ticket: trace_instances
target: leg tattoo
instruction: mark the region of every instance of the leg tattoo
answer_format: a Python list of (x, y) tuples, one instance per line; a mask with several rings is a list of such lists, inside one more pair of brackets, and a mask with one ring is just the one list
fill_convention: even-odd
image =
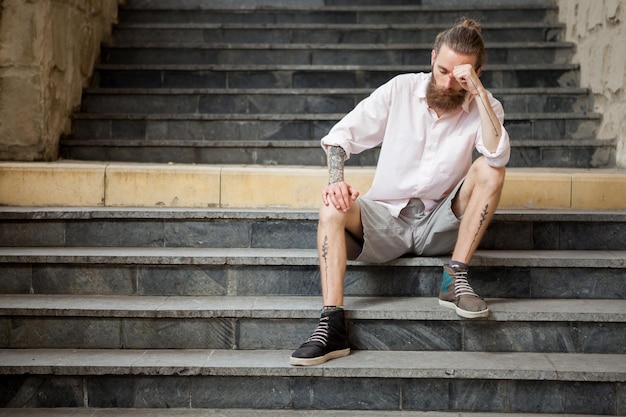
[(329, 252), (328, 237), (326, 236), (325, 235), (324, 240), (322, 246), (322, 251), (321, 249), (324, 266), (326, 285), (327, 288), (328, 286), (328, 256)]
[(485, 223), (489, 212), (488, 213), (489, 204), (486, 204), (486, 205), (484, 209), (481, 214), (480, 221), (478, 226), (478, 230), (477, 230), (471, 245), (470, 246), (470, 250), (474, 245), (478, 239), (478, 238)]

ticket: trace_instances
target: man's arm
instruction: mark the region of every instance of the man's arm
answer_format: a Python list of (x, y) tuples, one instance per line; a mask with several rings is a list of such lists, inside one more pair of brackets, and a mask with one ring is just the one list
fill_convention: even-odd
[(477, 74), (474, 70), (471, 65), (461, 65), (454, 68), (454, 76), (461, 85), (474, 96), (477, 101), (481, 121), (483, 141), (485, 148), (491, 152), (495, 152), (497, 150), (502, 133), (502, 126), (489, 100), (489, 94), (482, 84)]
[(329, 178), (329, 185), (335, 183), (344, 181), (344, 164), (346, 153), (344, 149), (338, 146), (330, 146), (328, 149), (328, 153), (327, 160), (328, 158)]
[(338, 146), (330, 146), (327, 151), (327, 155), (329, 174), (329, 180), (328, 185), (323, 192), (323, 201), (326, 206), (331, 204), (336, 208), (345, 212), (350, 208), (350, 200), (355, 201), (360, 193), (344, 182), (344, 166), (346, 154), (345, 150)]

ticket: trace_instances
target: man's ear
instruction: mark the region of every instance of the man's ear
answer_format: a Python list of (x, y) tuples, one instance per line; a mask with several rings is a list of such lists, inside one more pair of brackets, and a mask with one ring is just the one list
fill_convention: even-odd
[(434, 48), (431, 52), (431, 66), (434, 66), (434, 64), (436, 57), (436, 52)]
[(482, 71), (482, 66), (478, 67), (475, 71), (478, 76), (480, 76), (480, 75)]

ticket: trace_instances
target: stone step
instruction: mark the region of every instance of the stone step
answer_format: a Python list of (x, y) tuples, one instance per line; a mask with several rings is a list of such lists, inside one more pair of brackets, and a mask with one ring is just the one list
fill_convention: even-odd
[[(1, 417), (120, 417), (219, 417), (353, 417), (357, 416), (370, 417), (416, 417), (416, 411), (350, 410), (296, 410), (292, 409), (282, 410), (206, 408), (201, 409), (185, 408), (152, 409), (124, 408), (60, 408), (10, 408), (0, 409)], [(419, 417), (565, 417), (570, 414), (523, 413), (473, 412), (419, 411)], [(577, 414), (578, 417), (598, 417), (599, 415)]]
[[(61, 142), (60, 155), (66, 159), (101, 161), (99, 160), (130, 162), (159, 163), (235, 164), (292, 165), (322, 166), (326, 164), (326, 155), (320, 151), (319, 141), (216, 141), (167, 139), (146, 141), (141, 139), (85, 140), (64, 138)], [(616, 145), (614, 140), (576, 139), (578, 140), (517, 140), (512, 143), (511, 157), (508, 166), (512, 168), (605, 168), (614, 166)], [(374, 166), (378, 157), (378, 148), (351, 157), (346, 166)]]
[[(0, 207), (0, 242), (3, 247), (136, 247), (236, 248), (315, 249), (318, 211), (270, 210), (179, 209), (173, 208), (152, 209), (130, 208), (1, 207)], [(626, 211), (514, 210), (498, 210), (481, 243), (481, 249), (519, 250), (626, 250)]]
[[(0, 262), (3, 266), (2, 292), (8, 294), (199, 295), (229, 296), (320, 295), (318, 261), (315, 249), (215, 248), (77, 248), (55, 247), (51, 248), (0, 248)], [(491, 298), (538, 298), (617, 299), (626, 297), (623, 274), (626, 251), (498, 251), (480, 250), (474, 256), (470, 278), (474, 289), (481, 295)], [(345, 278), (345, 291), (347, 296), (436, 296), (441, 282), (441, 266), (449, 260), (444, 257), (407, 257), (379, 265), (351, 261)]]
[[(198, 9), (209, 8), (215, 10), (250, 10), (276, 8), (288, 10), (303, 10), (308, 8), (331, 7), (348, 7), (352, 9), (367, 7), (380, 8), (384, 6), (404, 7), (411, 6), (416, 7), (416, 0), (240, 0), (234, 8), (231, 0), (213, 0), (209, 3), (205, 0), (128, 0), (124, 3), (137, 9), (145, 8), (150, 9)], [(509, 0), (448, 0), (444, 3), (433, 0), (422, 0), (420, 5), (426, 11), (434, 8), (443, 9), (462, 4), (473, 7), (491, 9), (495, 6), (508, 7), (512, 6)], [(520, 0), (515, 4), (531, 8), (546, 8), (554, 5), (548, 0)]]
[(301, 409), (388, 410), (428, 410), (551, 413), (620, 415), (625, 394), (626, 362), (623, 355), (603, 354), (446, 352), (420, 352), (358, 351), (347, 357), (316, 367), (293, 367), (288, 364), (289, 351), (185, 350), (58, 350), (35, 349), (31, 350), (3, 350), (0, 368), (4, 386), (14, 387), (5, 396), (10, 407), (43, 407), (224, 408)]
[[(430, 65), (393, 66), (389, 65), (184, 65), (172, 64), (168, 65), (140, 64), (133, 65), (99, 64), (94, 67), (96, 71), (95, 80), (99, 87), (108, 88), (231, 88), (238, 89), (261, 88), (306, 88), (376, 88), (400, 73), (430, 71)], [(495, 64), (486, 66), (481, 75), (483, 84), (492, 88), (528, 88), (575, 87), (579, 85), (579, 66), (575, 64), (525, 63), (515, 65)]]
[[(318, 323), (321, 298), (317, 297), (126, 296), (23, 295), (2, 295), (0, 299), (0, 313), (7, 338), (1, 347), (15, 349), (47, 348), (104, 349), (239, 349), (243, 350), (294, 349), (307, 338)], [(516, 352), (544, 352), (626, 354), (626, 300), (533, 300), (487, 299), (491, 312), (488, 320), (460, 320), (454, 312), (439, 306), (435, 297), (348, 297), (345, 301), (351, 346), (359, 350), (419, 351)]]
[[(345, 115), (344, 113), (266, 114), (259, 113), (255, 114), (236, 113), (222, 114), (207, 113), (203, 114), (177, 113), (164, 114), (154, 113), (133, 114), (111, 113), (75, 113), (73, 117), (73, 138), (94, 140), (96, 145), (98, 140), (126, 139), (159, 140), (165, 140), (176, 137), (180, 140), (226, 141), (289, 140), (319, 140)], [(504, 124), (512, 140), (581, 139), (590, 139), (594, 137), (601, 117), (599, 113), (508, 113)]]
[[(232, 113), (260, 114), (277, 113), (287, 114), (294, 113), (347, 113), (371, 93), (373, 89), (173, 89), (141, 89), (129, 88), (123, 89), (90, 88), (83, 90), (82, 111), (86, 113), (110, 113), (139, 114), (148, 112), (159, 113), (225, 114)], [(507, 113), (536, 113), (540, 112), (557, 113), (569, 112), (584, 113), (593, 111), (589, 90), (581, 88), (536, 88), (496, 89), (489, 90), (501, 102)]]
[[(269, 44), (288, 43), (340, 44), (345, 43), (393, 44), (398, 43), (432, 43), (439, 32), (448, 28), (448, 24), (398, 24), (392, 23), (386, 24), (264, 24), (210, 23), (120, 23), (113, 27), (113, 43), (161, 42), (192, 43), (218, 42), (225, 43), (265, 43)], [(566, 25), (556, 22), (507, 22), (497, 23), (483, 22), (481, 35), (489, 46), (494, 42), (555, 42), (561, 40)]]
[[(304, 65), (430, 65), (431, 57), (432, 43), (419, 44), (415, 43), (397, 44), (310, 44), (264, 44), (256, 43), (252, 44), (180, 43), (170, 43), (117, 44), (102, 47), (101, 58), (103, 64), (151, 65)], [(549, 62), (553, 64), (566, 64), (570, 62), (574, 49), (574, 44), (567, 42), (492, 42), (488, 47), (489, 65), (513, 65), (531, 62)]]
[[(319, 210), (321, 191), (329, 179), (326, 167), (243, 165), (212, 165), (66, 161), (58, 161), (51, 163), (0, 162), (0, 205), (12, 206), (117, 207), (258, 209), (298, 209)], [(499, 209), (521, 209), (625, 210), (623, 196), (626, 192), (626, 175), (623, 171), (611, 169), (533, 169), (509, 168), (507, 174)], [(346, 181), (364, 194), (370, 187), (374, 172), (373, 167), (345, 167)]]
[(461, 16), (467, 16), (483, 22), (530, 22), (557, 21), (558, 11), (556, 5), (546, 3), (537, 5), (515, 4), (498, 4), (475, 6), (468, 5), (420, 6), (411, 5), (405, 6), (378, 5), (374, 6), (353, 5), (347, 6), (325, 6), (317, 2), (291, 8), (262, 7), (236, 8), (231, 6), (226, 8), (213, 7), (210, 3), (201, 3), (193, 7), (170, 3), (162, 5), (142, 4), (130, 4), (120, 7), (119, 22), (148, 23), (213, 23), (270, 24), (291, 23), (308, 24), (313, 23), (336, 24), (375, 23), (379, 24), (390, 23), (422, 24), (427, 23), (453, 23)]

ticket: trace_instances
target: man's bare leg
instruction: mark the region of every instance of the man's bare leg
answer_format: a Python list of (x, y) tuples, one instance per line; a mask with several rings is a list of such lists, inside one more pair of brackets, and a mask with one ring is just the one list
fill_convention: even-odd
[(291, 356), (290, 361), (292, 365), (308, 366), (323, 363), (331, 359), (345, 356), (350, 353), (347, 326), (343, 306), (344, 282), (347, 260), (346, 231), (357, 237), (362, 237), (362, 230), (359, 204), (354, 200), (346, 211), (340, 210), (332, 205), (321, 205), (318, 229), (318, 247), (321, 283), (323, 296), (323, 308), (319, 325), (306, 342), (301, 345)]
[(505, 168), (494, 168), (488, 165), (482, 156), (474, 162), (457, 196), (454, 200), (452, 209), (456, 216), (462, 218), (456, 245), (452, 256), (453, 260), (469, 264), (488, 226), (494, 215), (500, 199), (505, 176)]
[(354, 200), (347, 212), (338, 211), (335, 207), (322, 205), (320, 212), (317, 236), (318, 242), (318, 250), (320, 269), (320, 275), (322, 291), (323, 306), (343, 306), (344, 290), (344, 279), (347, 261), (346, 230), (359, 239), (363, 236), (359, 203)]
[(467, 280), (467, 268), (494, 214), (500, 199), (505, 176), (505, 168), (494, 168), (489, 166), (482, 157), (474, 162), (457, 196), (454, 200), (452, 209), (457, 217), (462, 217), (456, 245), (449, 266), (444, 266), (444, 271), (442, 285), (439, 296), (439, 305), (454, 309), (462, 317), (471, 318), (486, 317), (490, 313), (485, 301), (476, 294)]

